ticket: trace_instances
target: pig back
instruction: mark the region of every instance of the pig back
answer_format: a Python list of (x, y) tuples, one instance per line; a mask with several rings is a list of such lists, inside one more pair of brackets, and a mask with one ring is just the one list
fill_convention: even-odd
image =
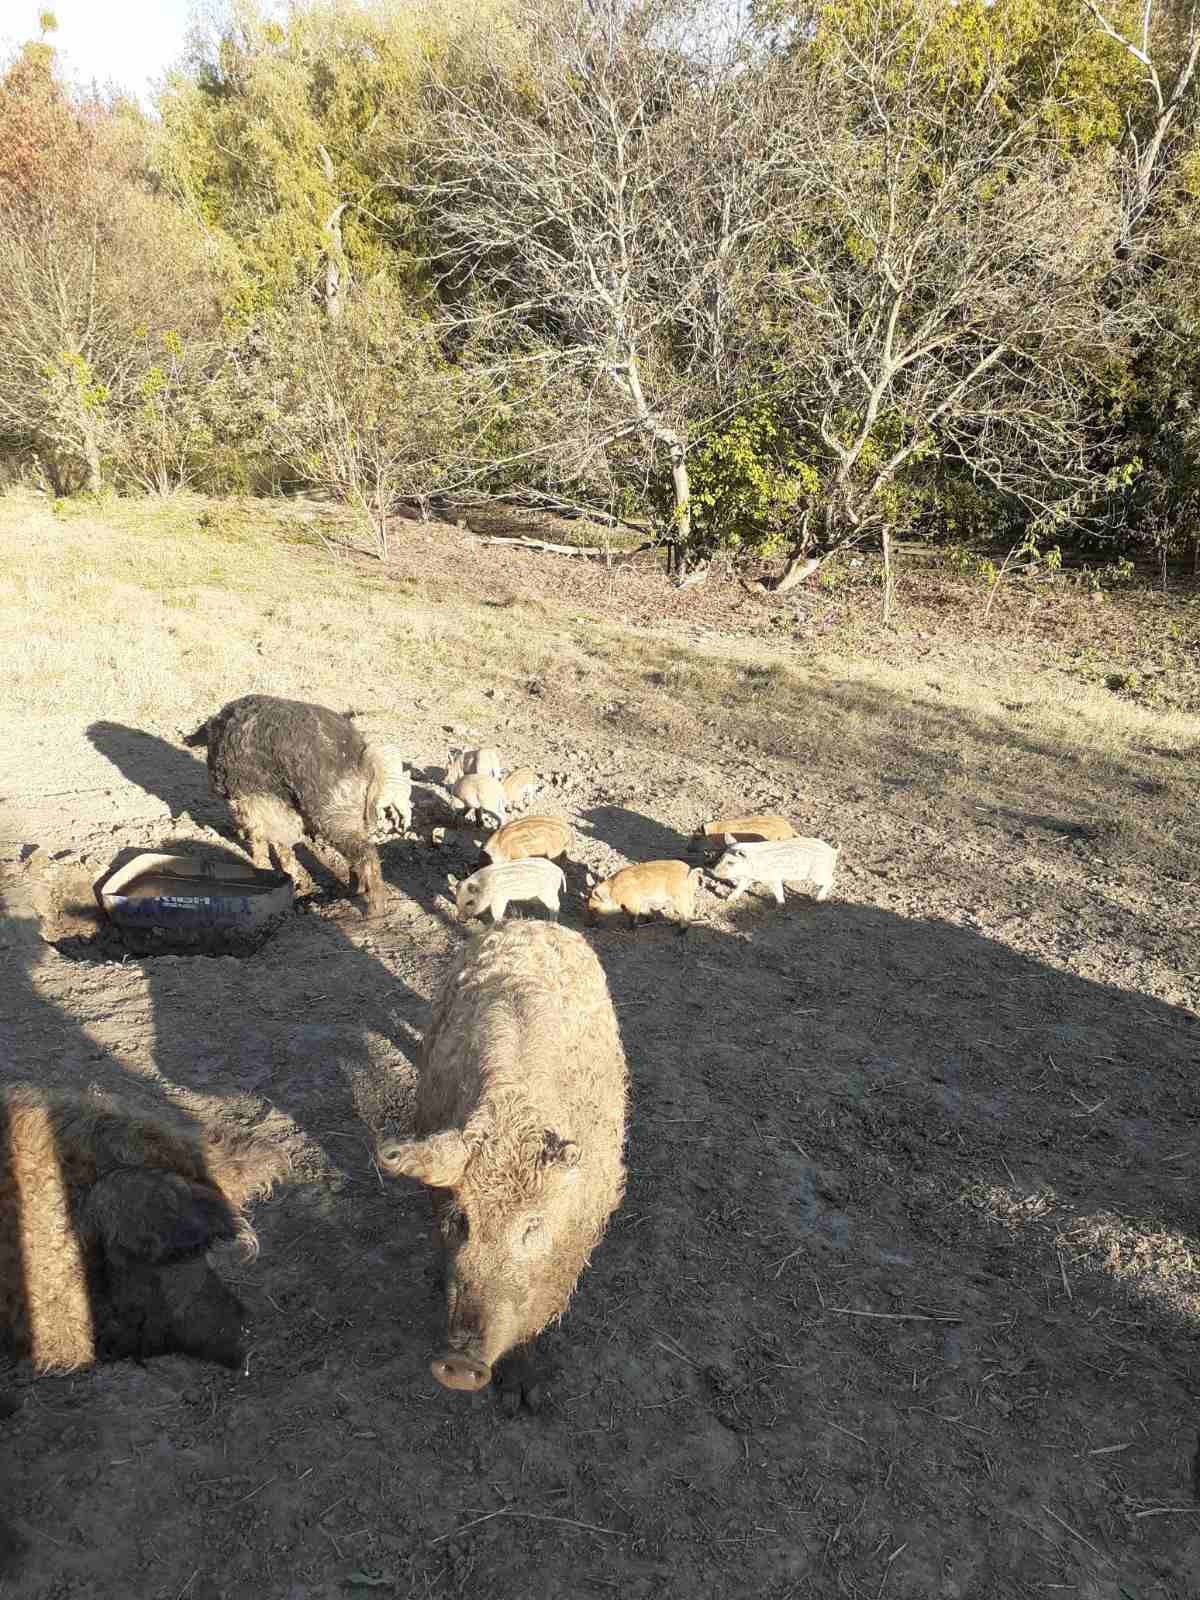
[(824, 841), (816, 838), (794, 837), (786, 840), (740, 844), (723, 856), (722, 861), (732, 861), (737, 874), (749, 881), (798, 881), (812, 877), (814, 873), (821, 877), (831, 872), (836, 858), (836, 849)]
[(262, 793), (289, 797), (306, 809), (319, 805), (331, 789), (349, 774), (363, 774), (364, 782), (369, 768), (366, 742), (348, 718), (319, 705), (260, 695), (247, 695), (226, 705), (209, 724), (208, 763), (215, 788), (228, 796)]
[(494, 864), (532, 857), (559, 858), (566, 852), (571, 842), (571, 833), (567, 824), (556, 817), (530, 816), (506, 823), (488, 838), (483, 849), (483, 855)]
[[(451, 1126), (518, 1161), (527, 1141), (540, 1146), (548, 1130), (579, 1145), (579, 1191), (587, 1211), (595, 1213), (599, 1226), (619, 1201), (624, 1185), (623, 1151), (628, 1071), (604, 971), (583, 936), (553, 923), (521, 922), (499, 925), (474, 936), (455, 960), (437, 997), (421, 1051), (414, 1132), (420, 1137)], [(518, 1189), (523, 1186), (515, 1173), (509, 1176)]]

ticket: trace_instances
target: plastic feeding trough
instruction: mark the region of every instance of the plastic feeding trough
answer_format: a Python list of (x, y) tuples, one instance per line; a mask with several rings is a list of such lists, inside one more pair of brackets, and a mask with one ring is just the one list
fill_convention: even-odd
[(105, 915), (127, 937), (131, 935), (139, 942), (216, 947), (259, 943), (292, 908), (294, 881), (284, 873), (260, 869), (236, 859), (142, 853), (108, 875), (95, 885), (96, 900)]

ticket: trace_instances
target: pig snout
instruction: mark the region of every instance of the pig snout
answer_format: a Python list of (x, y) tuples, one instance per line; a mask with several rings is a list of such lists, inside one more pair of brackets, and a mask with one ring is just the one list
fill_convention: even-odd
[(431, 1360), (431, 1373), (444, 1388), (477, 1393), (491, 1383), (494, 1365), (511, 1346), (514, 1320), (507, 1299), (466, 1284), (451, 1271), (447, 1284), (448, 1327), (445, 1346)]
[(440, 1385), (449, 1389), (468, 1392), (479, 1392), (491, 1382), (492, 1370), (488, 1364), (465, 1352), (448, 1349), (435, 1356), (431, 1362), (431, 1373)]

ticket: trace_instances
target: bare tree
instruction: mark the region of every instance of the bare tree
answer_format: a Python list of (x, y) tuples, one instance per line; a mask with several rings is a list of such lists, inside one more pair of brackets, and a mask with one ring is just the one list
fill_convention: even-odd
[(1126, 139), (1131, 155), (1131, 194), (1126, 207), (1125, 225), (1127, 238), (1150, 205), (1168, 135), (1176, 125), (1200, 63), (1200, 0), (1177, 0), (1156, 6), (1156, 0), (1142, 0), (1140, 23), (1135, 33), (1122, 31), (1114, 21), (1112, 13), (1093, 0), (1083, 2), (1104, 33), (1139, 63), (1149, 96), (1149, 119), (1143, 126), (1131, 115), (1127, 122)]
[(415, 319), (381, 281), (346, 295), (339, 317), (331, 319), (324, 310), (302, 321), (294, 314), (275, 323), (269, 363), (273, 372), (274, 401), (268, 424), (269, 447), (300, 477), (321, 487), (362, 515), (380, 560), (389, 558), (389, 518), (398, 499), (425, 501), (459, 471), (463, 457), (491, 416), (490, 399), (485, 397), (482, 420), (459, 373), (443, 361), (431, 324)]
[(836, 12), (826, 13), (819, 48), (793, 51), (786, 117), (795, 169), (791, 187), (813, 197), (805, 223), (780, 240), (758, 319), (773, 330), (774, 358), (786, 365), (795, 423), (824, 467), (823, 516), (809, 541), (827, 549), (904, 517), (904, 474), (935, 455), (996, 492), (1028, 518), (1052, 518), (1096, 488), (1094, 376), (1122, 336), (1131, 313), (1102, 291), (1121, 223), (1117, 177), (1101, 164), (1059, 160), (1041, 137), (1036, 113), (1026, 123), (1014, 111), (999, 62), (965, 105), (945, 92), (932, 13), (902, 0), (871, 0), (840, 32)]
[(446, 298), (477, 294), (458, 316), (515, 354), (533, 385), (537, 366), (559, 392), (573, 382), (581, 403), (565, 409), (549, 448), (561, 448), (566, 433), (581, 464), (620, 443), (640, 439), (666, 465), (673, 485), (675, 543), (685, 548), (690, 531), (689, 420), (737, 381), (739, 354), (732, 341), (758, 241), (767, 234), (774, 177), (788, 161), (784, 129), (774, 133), (769, 116), (755, 119), (756, 139), (747, 140), (748, 107), (738, 68), (748, 66), (745, 38), (727, 30), (717, 41), (704, 35), (700, 11), (673, 4), (595, 0), (587, 6), (553, 0), (524, 9), (523, 71), (517, 78), (505, 63), (486, 65), (470, 83), (443, 81), (434, 89), (428, 151), (415, 188), (436, 244), (434, 260)]
[(101, 488), (108, 454), (128, 415), (142, 404), (182, 330), (198, 343), (217, 325), (221, 261), (188, 218), (145, 184), (139, 171), (140, 131), (98, 107), (88, 107), (74, 118), (83, 131), (73, 164), (24, 197), (0, 190), (0, 276), (6, 288), (0, 300), (0, 430), (40, 460), (57, 494), (82, 486), (94, 493)]

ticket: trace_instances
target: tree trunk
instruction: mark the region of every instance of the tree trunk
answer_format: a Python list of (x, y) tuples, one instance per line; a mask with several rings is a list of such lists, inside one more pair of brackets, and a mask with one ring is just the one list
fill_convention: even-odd
[(783, 594), (797, 586), (819, 567), (820, 561), (818, 557), (794, 553), (789, 559), (782, 574), (775, 582), (769, 585), (764, 584), (772, 593)]
[(83, 445), (86, 468), (86, 493), (98, 497), (102, 488), (101, 460), (98, 440), (94, 431), (89, 428), (85, 434)]
[[(343, 273), (342, 269), (345, 260), (341, 221), (348, 202), (342, 201), (335, 204), (323, 227), (329, 241), (325, 253), (323, 304), (326, 315), (332, 321), (339, 320), (342, 310), (341, 294)], [(317, 152), (325, 179), (336, 195), (336, 168), (325, 144), (318, 144)]]
[[(681, 580), (686, 574), (686, 552), (691, 533), (690, 477), (687, 464), (685, 443), (651, 411), (643, 391), (636, 356), (630, 351), (621, 367), (612, 374), (623, 385), (634, 404), (639, 426), (657, 443), (666, 447), (669, 457), (675, 504), (674, 531), (668, 570)], [(698, 574), (692, 581), (701, 581)]]
[(326, 250), (323, 291), (323, 303), (326, 316), (332, 321), (339, 321), (342, 311), (342, 264), (344, 260), (344, 249), (341, 225), (341, 219), (346, 203), (340, 203), (327, 220), (324, 230), (329, 240)]
[(884, 582), (882, 612), (882, 621), (886, 626), (891, 620), (894, 598), (894, 574), (892, 562), (892, 554), (890, 529), (885, 525), (881, 531), (881, 538), (884, 568)]
[(672, 440), (670, 447), (671, 472), (675, 499), (675, 523), (678, 541), (685, 549), (690, 541), (691, 521), (690, 496), (690, 479), (684, 447), (680, 441)]

